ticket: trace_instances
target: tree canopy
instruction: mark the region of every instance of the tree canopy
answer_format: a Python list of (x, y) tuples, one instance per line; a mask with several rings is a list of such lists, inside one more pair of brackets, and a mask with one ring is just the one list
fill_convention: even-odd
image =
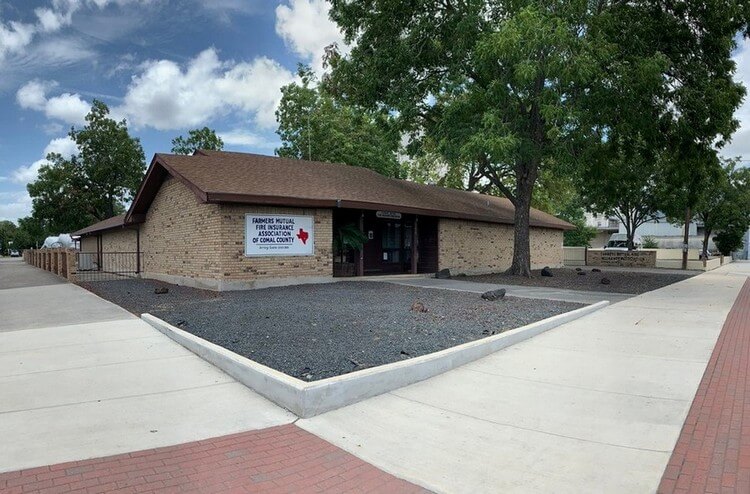
[(717, 236), (722, 245), (716, 245), (722, 253), (728, 253), (742, 246), (737, 243), (737, 236), (741, 239), (750, 227), (750, 168), (738, 168), (735, 161), (730, 160), (724, 164), (717, 178), (703, 196), (696, 210), (696, 219), (702, 223), (704, 228), (703, 249), (705, 255), (708, 251), (708, 242), (714, 232), (718, 232)]
[(22, 229), (38, 241), (51, 234), (71, 232), (123, 212), (125, 202), (133, 197), (141, 181), (145, 166), (144, 154), (138, 139), (130, 137), (125, 120), (118, 122), (108, 117), (109, 109), (104, 103), (95, 100), (86, 120), (86, 125), (80, 129), (72, 128), (69, 135), (77, 144), (79, 154), (67, 159), (58, 154), (47, 155), (48, 163), (40, 168), (37, 179), (26, 186), (32, 199), (32, 216), (18, 221)]
[(181, 135), (172, 140), (172, 154), (192, 155), (196, 150), (212, 150), (219, 151), (223, 149), (224, 143), (222, 139), (218, 136), (214, 130), (207, 127), (199, 129), (189, 130), (187, 139)]
[[(363, 107), (388, 111), (397, 116), (401, 131), (411, 134), (410, 150), (420, 150), (419, 143), (429, 139), (445, 161), (485, 179), (515, 204), (514, 256), (510, 273), (530, 274), (529, 210), (537, 180), (549, 170), (587, 165), (590, 149), (605, 147), (609, 141), (621, 143), (623, 149), (642, 142), (647, 152), (661, 151), (664, 161), (682, 169), (692, 166), (684, 157), (686, 143), (706, 144), (732, 135), (733, 113), (740, 100), (743, 88), (732, 80), (734, 64), (730, 58), (736, 33), (746, 29), (750, 10), (742, 0), (687, 1), (666, 3), (649, 1), (621, 2), (514, 1), (510, 2), (427, 0), (419, 3), (390, 0), (349, 1), (333, 0), (331, 14), (354, 47), (348, 56), (330, 56), (333, 72), (327, 83), (332, 93)], [(609, 152), (621, 162), (630, 158), (614, 147)], [(640, 164), (648, 161), (648, 153), (634, 157)], [(648, 124), (638, 131), (641, 121)]]
[(338, 163), (364, 167), (390, 177), (401, 177), (401, 172), (397, 154), (399, 149), (399, 134), (393, 125), (393, 120), (385, 111), (369, 111), (350, 104), (345, 104), (332, 96), (317, 80), (309, 67), (299, 66), (300, 83), (292, 83), (282, 88), (282, 98), (276, 115), (279, 126), (277, 132), (281, 139), (281, 145), (276, 151), (277, 155), (284, 157)]

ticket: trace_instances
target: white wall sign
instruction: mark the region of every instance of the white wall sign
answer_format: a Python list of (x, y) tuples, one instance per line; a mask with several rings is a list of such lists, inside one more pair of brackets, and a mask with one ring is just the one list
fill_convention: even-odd
[(303, 256), (314, 255), (314, 218), (310, 216), (270, 215), (247, 214), (245, 229), (245, 256)]

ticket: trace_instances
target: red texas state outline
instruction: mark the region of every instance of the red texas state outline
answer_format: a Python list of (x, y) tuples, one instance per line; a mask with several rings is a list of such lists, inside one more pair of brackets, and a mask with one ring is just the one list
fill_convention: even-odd
[(297, 237), (302, 241), (303, 245), (306, 245), (306, 243), (309, 237), (309, 233), (304, 230), (305, 229), (300, 228)]

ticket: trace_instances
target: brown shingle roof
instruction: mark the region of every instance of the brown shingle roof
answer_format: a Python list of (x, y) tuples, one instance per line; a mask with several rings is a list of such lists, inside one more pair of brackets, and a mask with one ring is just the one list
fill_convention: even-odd
[(91, 225), (72, 233), (73, 236), (78, 236), (100, 232), (106, 230), (123, 227), (124, 225), (126, 214), (121, 214), (101, 221)]
[[(139, 221), (147, 211), (165, 175), (169, 174), (185, 183), (202, 202), (219, 203), (239, 203), (310, 207), (336, 207), (390, 211), (509, 224), (514, 223), (514, 207), (508, 199), (388, 178), (361, 167), (231, 152), (199, 151), (193, 156), (162, 154), (156, 155), (128, 214), (127, 222)], [(530, 225), (560, 229), (570, 229), (570, 224), (544, 212), (532, 208)]]

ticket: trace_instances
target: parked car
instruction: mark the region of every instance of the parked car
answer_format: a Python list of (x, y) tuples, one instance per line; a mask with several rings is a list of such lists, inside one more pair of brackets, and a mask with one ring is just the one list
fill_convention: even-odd
[[(628, 250), (627, 241), (627, 235), (620, 233), (613, 233), (610, 237), (607, 243), (604, 247), (604, 249), (609, 250), (626, 251)], [(638, 249), (642, 246), (642, 241), (640, 236), (636, 235), (634, 238), (634, 248)]]
[(21, 257), (21, 255), (19, 251), (17, 250), (10, 250), (9, 254), (11, 258), (12, 257)]

